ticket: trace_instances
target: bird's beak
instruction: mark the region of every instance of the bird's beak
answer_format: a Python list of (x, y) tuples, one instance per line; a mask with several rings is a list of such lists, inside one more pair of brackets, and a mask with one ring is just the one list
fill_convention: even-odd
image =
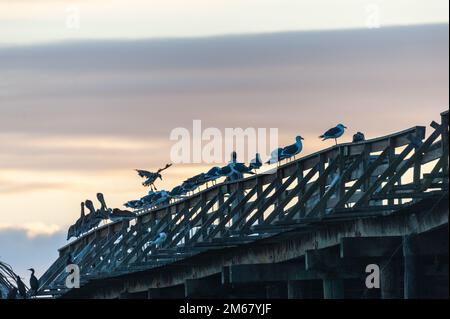
[(162, 176), (160, 176), (159, 177), (162, 181)]
[(304, 140), (303, 136), (302, 138), (301, 136), (301, 140)]
[(344, 126), (345, 129), (348, 129), (348, 127)]

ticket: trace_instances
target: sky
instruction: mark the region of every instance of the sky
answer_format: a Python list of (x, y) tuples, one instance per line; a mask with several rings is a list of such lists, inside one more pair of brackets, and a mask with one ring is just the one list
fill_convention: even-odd
[[(298, 133), (305, 138), (304, 155), (334, 144), (316, 138), (326, 129), (342, 122), (350, 128), (342, 141), (349, 141), (355, 131), (363, 131), (369, 139), (418, 125), (427, 125), (448, 107), (448, 1), (401, 1), (325, 0), (303, 1), (274, 0), (222, 1), (187, 1), (19, 0), (0, 0), (0, 208), (0, 259), (12, 264), (22, 275), (32, 265), (40, 275), (56, 256), (57, 249), (65, 243), (65, 229), (79, 217), (79, 203), (103, 191), (109, 206), (119, 207), (128, 200), (139, 198), (146, 193), (133, 169), (155, 169), (170, 161), (171, 131), (178, 126), (192, 130), (192, 120), (201, 120), (204, 128), (278, 128), (280, 145), (291, 144)], [(207, 169), (209, 164), (176, 164), (166, 172), (158, 187), (169, 189), (189, 177)]]

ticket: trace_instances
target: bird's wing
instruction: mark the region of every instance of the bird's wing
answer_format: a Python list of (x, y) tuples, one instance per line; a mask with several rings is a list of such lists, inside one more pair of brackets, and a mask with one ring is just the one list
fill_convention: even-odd
[(157, 173), (159, 173), (167, 169), (173, 165), (174, 164), (169, 163), (171, 164), (166, 164), (166, 166), (165, 167), (158, 170)]
[(330, 129), (326, 132), (325, 132), (324, 136), (327, 137), (334, 136), (340, 132), (342, 130), (337, 127), (335, 127)]
[(245, 165), (246, 164), (240, 163), (235, 163), (234, 168), (235, 166), (235, 169), (239, 172), (246, 172), (250, 171), (250, 168)]
[(295, 154), (298, 150), (298, 146), (295, 144), (291, 144), (293, 145), (290, 145), (284, 148), (281, 153), (283, 155), (288, 155)]
[(150, 172), (143, 170), (136, 169), (136, 172), (137, 170), (139, 176), (142, 178), (151, 176), (151, 172)]
[(227, 175), (231, 173), (231, 168), (228, 166), (224, 166), (226, 167), (221, 168), (220, 173), (222, 175)]

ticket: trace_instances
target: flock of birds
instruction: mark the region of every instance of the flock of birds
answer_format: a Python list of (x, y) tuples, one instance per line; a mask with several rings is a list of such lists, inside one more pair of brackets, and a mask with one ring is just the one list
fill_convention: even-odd
[[(97, 198), (101, 205), (100, 209), (96, 210), (94, 205), (91, 200), (87, 200), (81, 203), (81, 215), (75, 223), (69, 227), (67, 236), (67, 240), (73, 237), (78, 237), (83, 234), (94, 228), (98, 227), (102, 221), (106, 220), (117, 221), (127, 219), (132, 219), (136, 217), (135, 213), (129, 211), (123, 210), (116, 208), (112, 209), (107, 207), (104, 197), (103, 193), (98, 193)], [(86, 207), (89, 211), (86, 215)]]
[[(186, 180), (180, 185), (175, 187), (171, 191), (161, 190), (157, 190), (154, 183), (159, 179), (164, 179), (160, 173), (173, 165), (169, 164), (155, 172), (151, 172), (143, 170), (136, 170), (139, 176), (145, 179), (142, 185), (146, 187), (151, 187), (149, 193), (140, 199), (129, 201), (123, 205), (130, 209), (135, 210), (146, 208), (150, 208), (169, 203), (171, 199), (187, 196), (203, 185), (208, 186), (209, 183), (215, 184), (219, 178), (225, 178), (225, 181), (233, 181), (242, 179), (245, 174), (253, 175), (263, 166), (263, 162), (259, 153), (256, 154), (254, 159), (250, 161), (249, 166), (237, 161), (237, 155), (234, 151), (231, 156), (231, 160), (225, 167), (214, 167), (205, 173), (201, 173)], [(97, 198), (101, 205), (100, 209), (96, 210), (92, 201), (88, 200), (81, 203), (81, 215), (74, 225), (70, 226), (67, 237), (68, 240), (73, 237), (78, 237), (94, 228), (98, 227), (103, 220), (117, 221), (136, 218), (136, 214), (129, 210), (112, 209), (108, 208), (105, 202), (103, 194), (99, 193)], [(294, 144), (281, 148), (275, 149), (272, 153), (266, 164), (270, 164), (279, 163), (284, 160), (290, 160), (300, 154), (303, 149), (303, 136), (297, 136)], [(320, 137), (323, 141), (331, 139), (334, 139), (337, 146), (337, 140), (344, 134), (347, 127), (341, 124), (328, 130)], [(364, 134), (359, 132), (353, 136), (353, 142), (360, 142), (365, 140)], [(90, 211), (87, 215), (85, 212), (85, 207)]]
[[(175, 187), (170, 191), (163, 190), (159, 191), (153, 185), (157, 178), (163, 179), (159, 172), (171, 166), (171, 164), (166, 165), (165, 168), (159, 170), (155, 173), (139, 170), (137, 169), (139, 176), (148, 178), (142, 185), (152, 187), (149, 194), (137, 200), (130, 201), (124, 204), (125, 207), (133, 209), (151, 208), (162, 204), (166, 204), (173, 198), (177, 198), (188, 195), (203, 185), (208, 187), (208, 183), (216, 183), (217, 179), (225, 177), (225, 181), (235, 181), (243, 178), (245, 174), (254, 175), (263, 165), (260, 154), (256, 154), (254, 159), (250, 161), (248, 166), (237, 161), (237, 154), (233, 151), (230, 163), (223, 167), (214, 167), (205, 173), (201, 173), (186, 180), (180, 185)], [(284, 160), (289, 160), (296, 157), (303, 149), (303, 136), (297, 136), (294, 144), (282, 148), (278, 148), (273, 151), (270, 158), (265, 164), (279, 163)], [(337, 146), (337, 140), (344, 134), (347, 127), (339, 123), (336, 127), (330, 129), (320, 136), (323, 141), (334, 139)], [(359, 132), (353, 136), (353, 142), (360, 142), (365, 140), (364, 134)]]

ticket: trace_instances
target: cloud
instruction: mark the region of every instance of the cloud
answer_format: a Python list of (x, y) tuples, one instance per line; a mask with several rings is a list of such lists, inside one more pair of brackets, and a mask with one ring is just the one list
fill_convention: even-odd
[(63, 231), (56, 231), (57, 226), (53, 225), (28, 225), (23, 227), (9, 226), (4, 224), (0, 226), (0, 260), (9, 263), (18, 274), (23, 278), (29, 279), (29, 272), (26, 270), (31, 267), (35, 268), (38, 276), (41, 276), (48, 268), (58, 255), (57, 249), (65, 244), (65, 235)]
[(53, 224), (49, 225), (42, 223), (29, 223), (22, 225), (16, 225), (0, 223), (0, 232), (10, 231), (17, 232), (21, 232), (25, 233), (28, 239), (33, 239), (39, 237), (45, 236), (50, 237), (56, 234), (61, 231), (61, 227), (57, 225)]

